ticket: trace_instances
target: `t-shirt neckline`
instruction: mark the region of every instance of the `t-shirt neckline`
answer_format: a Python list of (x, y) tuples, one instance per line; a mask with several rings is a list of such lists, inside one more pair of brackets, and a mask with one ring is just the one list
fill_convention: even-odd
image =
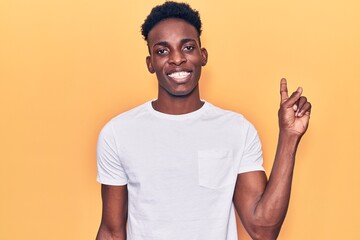
[(202, 114), (209, 108), (210, 105), (211, 104), (206, 101), (202, 99), (200, 100), (205, 103), (198, 109), (192, 112), (183, 114), (169, 114), (160, 112), (154, 109), (151, 103), (157, 99), (154, 99), (149, 101), (146, 104), (146, 106), (150, 113), (160, 118), (172, 120), (177, 120), (192, 119), (196, 118)]

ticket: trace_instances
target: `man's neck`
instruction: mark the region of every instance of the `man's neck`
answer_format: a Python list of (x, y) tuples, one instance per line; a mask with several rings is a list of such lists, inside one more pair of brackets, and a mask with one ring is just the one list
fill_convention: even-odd
[(160, 96), (159, 95), (158, 99), (152, 102), (152, 105), (155, 110), (163, 113), (177, 115), (184, 114), (196, 111), (202, 107), (204, 103), (200, 99), (200, 97), (194, 98), (195, 97), (190, 98), (186, 97), (168, 97), (164, 98)]

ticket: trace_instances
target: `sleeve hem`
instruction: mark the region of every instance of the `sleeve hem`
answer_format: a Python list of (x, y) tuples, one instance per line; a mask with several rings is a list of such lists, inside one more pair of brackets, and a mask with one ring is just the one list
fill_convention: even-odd
[(238, 174), (249, 172), (256, 171), (264, 171), (265, 173), (265, 169), (261, 166), (247, 166), (249, 167), (244, 167), (240, 169), (239, 168)]
[(99, 182), (101, 184), (113, 186), (121, 186), (126, 185), (129, 183), (126, 181), (118, 181), (106, 180), (98, 178), (97, 177), (97, 182)]

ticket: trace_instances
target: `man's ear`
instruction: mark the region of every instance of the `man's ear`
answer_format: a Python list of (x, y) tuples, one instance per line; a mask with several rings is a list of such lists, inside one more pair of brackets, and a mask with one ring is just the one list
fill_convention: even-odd
[(201, 61), (203, 67), (204, 66), (207, 64), (208, 58), (208, 53), (206, 49), (205, 48), (201, 48), (202, 63)]
[(151, 63), (151, 56), (147, 56), (146, 59), (146, 64), (149, 72), (153, 74), (155, 72)]

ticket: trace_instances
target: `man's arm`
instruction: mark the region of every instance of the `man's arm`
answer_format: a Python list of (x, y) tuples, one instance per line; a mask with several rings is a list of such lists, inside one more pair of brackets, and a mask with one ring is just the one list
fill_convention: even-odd
[(100, 227), (97, 235), (96, 240), (126, 240), (126, 233), (127, 211), (127, 204), (128, 198), (127, 185), (121, 186), (111, 186), (102, 184), (101, 189), (103, 206), (102, 211), (102, 218)]
[(264, 172), (257, 171), (240, 174), (238, 176), (234, 194), (234, 204), (244, 226), (252, 238), (264, 240), (271, 239), (276, 239), (279, 233), (287, 212), (290, 196), (295, 159), (296, 150), (302, 136), (306, 131), (308, 126), (310, 115), (311, 105), (306, 98), (301, 96), (303, 90), (300, 88), (289, 97), (287, 87), (286, 80), (282, 78), (280, 87), (281, 99), (281, 103), (279, 113), (279, 124), (280, 130), (278, 144), (274, 163), (270, 177), (268, 182)]

